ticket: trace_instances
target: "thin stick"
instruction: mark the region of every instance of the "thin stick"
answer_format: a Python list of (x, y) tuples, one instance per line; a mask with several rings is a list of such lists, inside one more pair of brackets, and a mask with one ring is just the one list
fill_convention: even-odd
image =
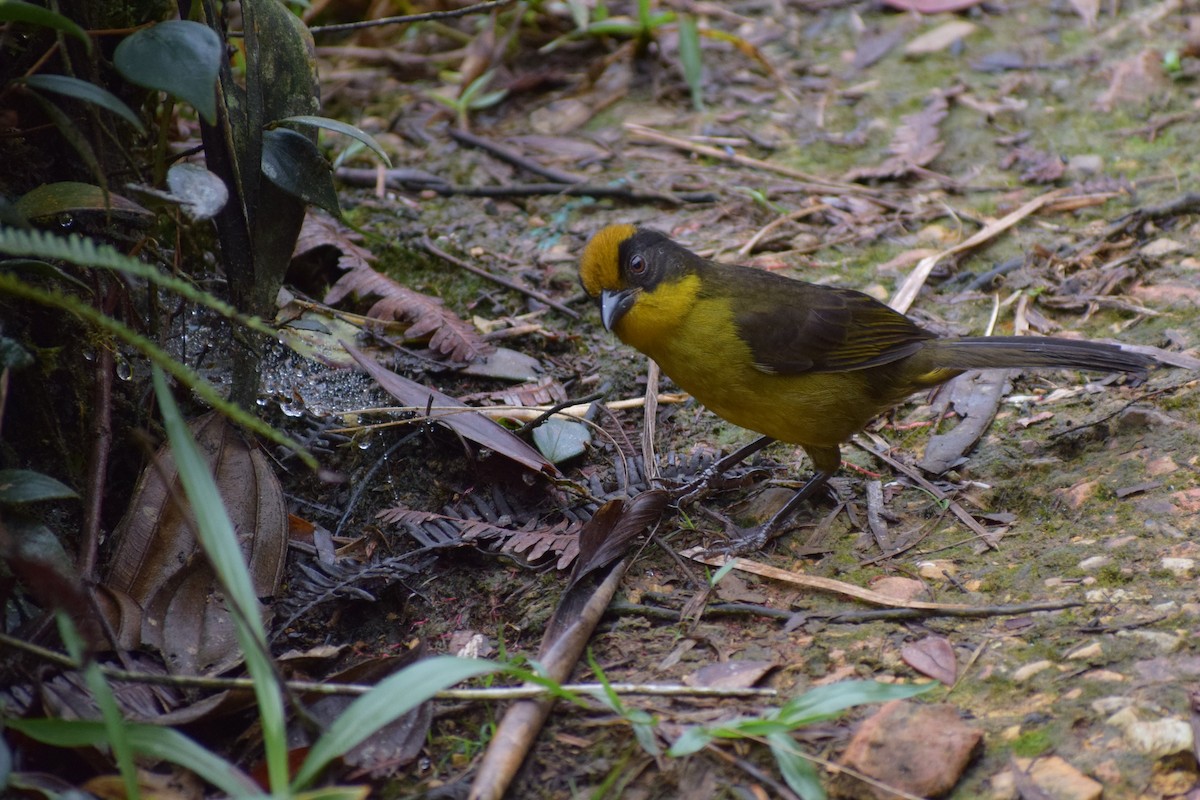
[(403, 15), (350, 23), (336, 24), (312, 27), (308, 30), (313, 34), (343, 32), (393, 24), (404, 24), (432, 20), (455, 18), (483, 12), (513, 4), (517, 0), (487, 0), (480, 3), (462, 8), (444, 11), (438, 11), (409, 15)]
[(991, 239), (1012, 227), (1050, 202), (1059, 198), (1065, 193), (1066, 189), (1057, 189), (1035, 198), (1004, 217), (989, 224), (964, 241), (935, 255), (921, 259), (895, 294), (889, 305), (901, 313), (906, 313), (934, 268), (942, 259), (973, 248)]
[(422, 247), (429, 253), (471, 273), (510, 289), (526, 295), (557, 310), (573, 319), (579, 319), (580, 315), (575, 311), (536, 290), (528, 288), (501, 276), (495, 275), (483, 269), (455, 257), (434, 245), (427, 235), (423, 233), (421, 241)]
[(771, 172), (795, 179), (808, 184), (804, 188), (815, 193), (867, 196), (874, 201), (895, 209), (900, 206), (881, 199), (882, 192), (859, 185), (836, 182), (784, 166), (686, 140), (634, 123), (625, 123), (624, 127), (634, 138), (665, 145), (707, 157), (739, 165)]
[(566, 184), (579, 184), (585, 180), (581, 177), (542, 165), (529, 159), (512, 149), (493, 140), (482, 137), (460, 128), (449, 129), (449, 136), (457, 141), (483, 150), (517, 167), (555, 182)]
[[(392, 189), (419, 191), (428, 190), (444, 196), (501, 197), (558, 196), (583, 196), (611, 198), (642, 202), (661, 202), (674, 204), (695, 203), (713, 203), (719, 199), (717, 194), (710, 192), (682, 192), (678, 193), (643, 191), (620, 185), (599, 185), (587, 183), (564, 184), (553, 183), (520, 184), (505, 186), (464, 186), (451, 184), (410, 169), (385, 170), (385, 184)], [(377, 171), (372, 169), (341, 167), (336, 170), (335, 176), (351, 185), (374, 187), (377, 180)]]
[(852, 443), (888, 464), (893, 468), (901, 472), (940, 501), (946, 503), (948, 508), (975, 533), (986, 546), (992, 549), (998, 549), (997, 545), (989, 539), (985, 528), (968, 512), (959, 504), (913, 469), (891, 457), (881, 450), (874, 449), (863, 443), (859, 438), (855, 436)]

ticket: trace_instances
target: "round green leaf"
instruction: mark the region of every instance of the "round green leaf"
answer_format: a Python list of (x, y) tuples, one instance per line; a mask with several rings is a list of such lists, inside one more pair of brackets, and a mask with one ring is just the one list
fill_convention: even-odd
[(204, 24), (186, 20), (170, 20), (134, 33), (121, 42), (114, 53), (114, 64), (125, 78), (143, 87), (164, 91), (192, 105), (210, 123), (216, 122), (216, 84), (223, 57), (223, 49), (219, 36)]
[(575, 421), (552, 417), (533, 430), (533, 442), (547, 459), (557, 464), (583, 454), (591, 440), (590, 430), (585, 424)]
[(264, 131), (261, 169), (268, 180), (290, 194), (340, 217), (340, 211), (329, 163), (320, 153), (314, 143), (304, 135), (285, 128)]
[(87, 102), (113, 112), (127, 121), (140, 132), (144, 132), (144, 127), (134, 112), (120, 99), (106, 90), (89, 82), (68, 76), (58, 75), (32, 75), (23, 82), (30, 87), (71, 97)]

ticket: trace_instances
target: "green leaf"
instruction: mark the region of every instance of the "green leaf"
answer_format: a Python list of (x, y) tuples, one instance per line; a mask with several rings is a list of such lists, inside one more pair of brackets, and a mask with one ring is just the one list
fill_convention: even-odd
[(48, 500), (78, 498), (77, 493), (56, 479), (34, 471), (19, 469), (0, 470), (0, 504), (16, 505)]
[(689, 755), (699, 751), (712, 742), (715, 738), (708, 729), (701, 726), (695, 726), (685, 730), (671, 746), (666, 753), (673, 757), (679, 757)]
[(59, 634), (72, 658), (77, 664), (81, 664), (85, 681), (95, 703), (100, 709), (108, 741), (122, 779), (126, 797), (139, 800), (140, 796), (133, 750), (128, 735), (128, 729), (109, 685), (96, 662), (85, 657), (83, 640), (67, 614), (60, 610), (55, 613)]
[(803, 800), (825, 800), (826, 795), (818, 774), (812, 763), (798, 752), (795, 740), (788, 734), (779, 733), (767, 735), (767, 742), (775, 758), (784, 779), (792, 790), (796, 792)]
[(366, 132), (355, 126), (323, 116), (303, 115), (297, 115), (278, 120), (277, 124), (289, 123), (295, 125), (314, 127), (333, 131), (353, 138), (360, 142), (376, 153), (387, 166), (391, 166), (390, 160), (378, 142)]
[(588, 25), (587, 32), (593, 35), (632, 36), (638, 34), (641, 30), (639, 25), (631, 21), (626, 17), (613, 17), (609, 19), (596, 21)]
[(314, 745), (290, 785), (293, 793), (313, 781), (329, 763), (440, 691), (466, 679), (496, 671), (499, 667), (492, 662), (446, 656), (438, 656), (420, 661), (387, 678), (366, 694), (351, 703)]
[(587, 426), (577, 421), (552, 417), (533, 430), (533, 442), (540, 452), (550, 461), (557, 464), (583, 454), (591, 440), (591, 433)]
[[(220, 790), (234, 797), (260, 796), (261, 792), (253, 780), (231, 763), (226, 761), (172, 728), (136, 723), (126, 723), (127, 738), (135, 752), (171, 762), (189, 770)], [(4, 724), (42, 743), (62, 748), (95, 747), (108, 744), (108, 738), (103, 722), (93, 721), (50, 719), (7, 719)]]
[(492, 107), (504, 99), (508, 95), (508, 90), (504, 89), (486, 93), (471, 100), (468, 107), (472, 110), (480, 110)]
[[(61, 267), (42, 260), (17, 258), (0, 259), (0, 269), (16, 272), (29, 276), (53, 280), (60, 280), (74, 285), (85, 293), (91, 293), (93, 288), (77, 278), (66, 273)], [(5, 363), (4, 359), (0, 357), (0, 368), (14, 365)]]
[(61, 31), (82, 41), (90, 54), (92, 45), (90, 37), (77, 23), (60, 14), (22, 0), (3, 0), (0, 4), (0, 22), (17, 22), (38, 25)]
[(681, 65), (685, 79), (689, 87), (694, 109), (701, 113), (704, 109), (702, 83), (702, 61), (698, 27), (695, 17), (689, 14), (680, 15), (679, 40), (679, 49)]
[(930, 691), (937, 684), (886, 684), (873, 681), (843, 681), (815, 688), (798, 697), (791, 700), (780, 709), (777, 718), (793, 728), (832, 718), (845, 709), (859, 705), (884, 702), (895, 699), (903, 699)]
[(276, 128), (263, 134), (262, 173), (274, 184), (295, 197), (324, 209), (336, 217), (341, 217), (340, 209), (329, 163), (321, 154), (314, 143), (306, 136), (286, 128)]
[(195, 520), (196, 537), (221, 584), (235, 624), (235, 631), (249, 672), (253, 680), (271, 790), (281, 792), (287, 784), (288, 771), (287, 756), (288, 750), (282, 694), (270, 655), (260, 607), (238, 539), (214, 480), (168, 388), (162, 370), (155, 365), (152, 377), (177, 470)]
[(40, 186), (23, 195), (14, 205), (14, 209), (28, 222), (50, 221), (64, 214), (68, 215), (84, 212), (115, 213), (128, 219), (137, 218), (147, 219), (153, 217), (152, 212), (132, 201), (112, 193), (97, 185), (71, 181), (63, 181)]
[(92, 83), (68, 76), (47, 74), (30, 76), (23, 81), (26, 85), (37, 89), (75, 98), (100, 107), (118, 115), (135, 127), (141, 133), (145, 133), (145, 128), (134, 112), (120, 99), (105, 89)]
[(96, 182), (107, 188), (106, 174), (88, 139), (81, 132), (73, 120), (69, 117), (55, 104), (38, 92), (26, 87), (25, 94), (34, 100), (51, 121), (59, 132), (80, 157), (87, 166)]
[(151, 27), (140, 30), (121, 41), (114, 53), (114, 64), (124, 77), (137, 85), (166, 92), (193, 105), (209, 124), (216, 123), (216, 84), (225, 50), (217, 33), (205, 25), (187, 20), (169, 20)]
[[(101, 268), (113, 270), (154, 284), (177, 294), (190, 302), (203, 306), (235, 322), (272, 338), (276, 332), (257, 318), (242, 314), (226, 302), (177, 277), (160, 271), (105, 244), (97, 245), (93, 240), (77, 236), (62, 237), (40, 230), (18, 230), (0, 226), (0, 254), (56, 259), (87, 268)], [(247, 424), (245, 420), (238, 419), (239, 424)]]

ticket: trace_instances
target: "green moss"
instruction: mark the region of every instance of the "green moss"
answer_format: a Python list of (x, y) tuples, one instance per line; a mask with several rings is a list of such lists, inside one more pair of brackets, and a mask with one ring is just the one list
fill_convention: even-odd
[(1046, 730), (1038, 729), (1021, 733), (1012, 744), (1012, 752), (1016, 757), (1031, 758), (1039, 756), (1052, 749), (1054, 740)]

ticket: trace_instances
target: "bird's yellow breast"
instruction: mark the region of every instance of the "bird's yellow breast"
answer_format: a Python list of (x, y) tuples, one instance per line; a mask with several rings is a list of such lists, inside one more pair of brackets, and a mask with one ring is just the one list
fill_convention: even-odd
[(620, 339), (654, 359), (667, 376), (704, 406), (732, 423), (786, 442), (815, 446), (836, 445), (854, 433), (864, 423), (857, 415), (847, 414), (846, 398), (863, 395), (861, 373), (786, 375), (771, 374), (756, 368), (749, 345), (739, 336), (733, 308), (728, 298), (703, 295), (700, 277), (690, 274), (640, 294), (632, 308), (619, 320), (614, 329)]

